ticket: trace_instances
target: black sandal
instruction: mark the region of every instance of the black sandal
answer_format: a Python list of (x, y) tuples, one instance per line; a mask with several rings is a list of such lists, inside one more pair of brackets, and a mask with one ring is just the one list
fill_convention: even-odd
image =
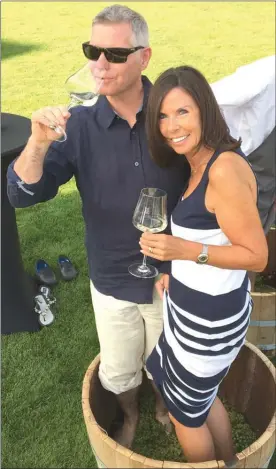
[(58, 259), (58, 263), (60, 270), (60, 271), (62, 277), (65, 281), (69, 281), (75, 278), (76, 277), (78, 272), (77, 271), (73, 265), (68, 257), (63, 255), (60, 255)]
[(39, 259), (36, 261), (35, 268), (35, 276), (39, 284), (43, 284), (49, 286), (55, 285), (57, 282), (56, 276), (54, 272), (48, 263), (43, 259)]

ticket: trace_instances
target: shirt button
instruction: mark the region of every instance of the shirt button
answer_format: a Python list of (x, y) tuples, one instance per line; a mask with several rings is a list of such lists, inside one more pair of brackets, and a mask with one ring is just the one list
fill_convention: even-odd
[(136, 161), (135, 164), (136, 168), (137, 167), (139, 166), (139, 162)]

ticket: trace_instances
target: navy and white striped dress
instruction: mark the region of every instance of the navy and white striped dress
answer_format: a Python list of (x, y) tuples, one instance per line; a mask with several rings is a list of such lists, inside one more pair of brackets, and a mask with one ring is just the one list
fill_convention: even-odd
[[(146, 365), (162, 395), (169, 411), (179, 422), (188, 427), (199, 427), (204, 423), (218, 391), (219, 384), (228, 372), (230, 366), (244, 343), (252, 307), (250, 292), (250, 283), (246, 270), (221, 269), (207, 264), (202, 265), (187, 260), (173, 260), (168, 293), (164, 292), (164, 328), (157, 345), (148, 359)], [(171, 230), (173, 235), (188, 240), (216, 246), (226, 246), (231, 244), (217, 223), (215, 215), (206, 210), (205, 203), (205, 194), (208, 183), (209, 168), (219, 155), (217, 150), (209, 161), (198, 186), (187, 198), (180, 200), (171, 216)], [(242, 153), (237, 151), (243, 157)]]

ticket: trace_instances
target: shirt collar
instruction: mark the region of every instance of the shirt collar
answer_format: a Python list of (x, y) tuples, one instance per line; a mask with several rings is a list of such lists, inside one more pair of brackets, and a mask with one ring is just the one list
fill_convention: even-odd
[[(98, 121), (101, 126), (105, 128), (109, 128), (114, 120), (118, 115), (114, 111), (110, 104), (105, 96), (100, 96), (97, 102), (98, 112)], [(142, 112), (144, 114), (147, 104), (150, 89), (152, 85), (150, 81), (146, 76), (142, 76), (142, 81), (144, 92), (143, 103), (141, 108), (138, 113)]]

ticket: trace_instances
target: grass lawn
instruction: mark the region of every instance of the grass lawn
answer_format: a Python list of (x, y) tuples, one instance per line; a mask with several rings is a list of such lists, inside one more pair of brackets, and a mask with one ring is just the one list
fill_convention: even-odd
[[(81, 468), (96, 467), (90, 449), (81, 411), (81, 389), (83, 376), (87, 367), (99, 350), (90, 296), (85, 250), (83, 240), (84, 234), (80, 199), (73, 180), (60, 189), (59, 195), (48, 203), (17, 211), (17, 218), (25, 267), (32, 274), (35, 259), (42, 256), (55, 268), (57, 256), (61, 253), (69, 255), (79, 269), (79, 278), (67, 284), (60, 282), (53, 292), (57, 298), (56, 319), (52, 326), (33, 334), (26, 333), (7, 336), (2, 339), (2, 468)], [(32, 112), (42, 106), (64, 103), (68, 100), (62, 85), (65, 79), (84, 63), (80, 44), (88, 39), (92, 17), (108, 3), (101, 2), (7, 2), (2, 7), (2, 111), (30, 117)], [(159, 73), (170, 66), (187, 63), (198, 67), (211, 82), (230, 73), (239, 66), (274, 53), (275, 36), (274, 21), (274, 3), (236, 3), (132, 2), (128, 5), (143, 14), (149, 23), (153, 56), (147, 75), (154, 80)]]

